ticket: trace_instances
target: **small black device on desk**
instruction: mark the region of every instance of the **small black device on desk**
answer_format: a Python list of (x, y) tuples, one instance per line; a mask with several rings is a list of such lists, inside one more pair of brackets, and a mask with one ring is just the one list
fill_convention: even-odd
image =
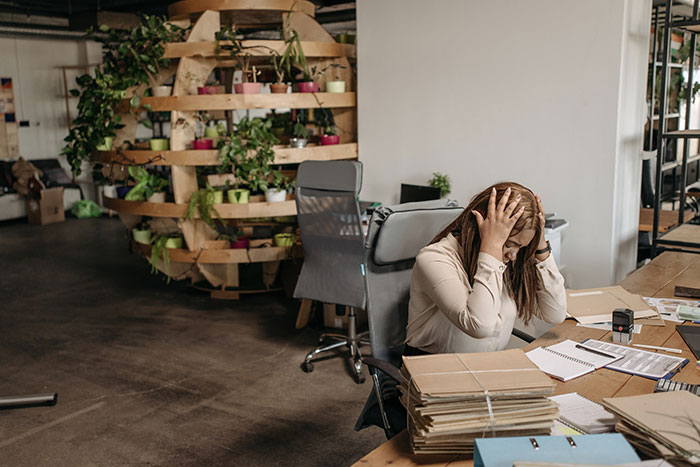
[(664, 392), (684, 390), (688, 391), (700, 397), (700, 385), (695, 385), (687, 383), (667, 380), (668, 379), (659, 379), (653, 392)]
[(626, 345), (630, 344), (632, 341), (634, 326), (634, 311), (629, 309), (619, 308), (613, 311), (612, 316), (612, 320), (613, 342)]

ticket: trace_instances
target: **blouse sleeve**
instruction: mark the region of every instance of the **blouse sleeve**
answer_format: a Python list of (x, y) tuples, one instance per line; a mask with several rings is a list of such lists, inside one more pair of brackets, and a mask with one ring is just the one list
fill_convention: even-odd
[(479, 253), (477, 270), (474, 279), (473, 288), (466, 287), (456, 268), (460, 267), (443, 254), (433, 251), (425, 251), (418, 255), (415, 267), (419, 280), (423, 282), (425, 292), (447, 318), (462, 331), (474, 338), (483, 338), (491, 336), (500, 326), (501, 318), (499, 313), (505, 265), (487, 253)]
[(563, 278), (557, 267), (552, 254), (551, 254), (543, 261), (537, 263), (536, 268), (539, 275), (540, 281), (536, 296), (537, 298), (537, 308), (535, 315), (548, 323), (555, 324), (563, 322), (566, 316), (566, 295)]

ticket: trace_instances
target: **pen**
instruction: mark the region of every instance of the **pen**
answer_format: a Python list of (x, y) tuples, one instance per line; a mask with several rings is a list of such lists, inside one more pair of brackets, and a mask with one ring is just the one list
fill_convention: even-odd
[(633, 346), (643, 348), (658, 350), (660, 350), (678, 354), (683, 353), (681, 349), (662, 347), (650, 345), (636, 344), (632, 344)]
[(578, 344), (574, 347), (593, 353), (610, 358), (618, 358), (618, 356), (617, 355), (613, 355), (597, 350), (586, 347), (580, 344)]

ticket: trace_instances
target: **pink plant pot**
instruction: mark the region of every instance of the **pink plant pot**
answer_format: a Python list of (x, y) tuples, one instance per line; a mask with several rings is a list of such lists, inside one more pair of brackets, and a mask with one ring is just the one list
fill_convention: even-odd
[(198, 86), (197, 91), (199, 95), (213, 95), (217, 94), (217, 87), (215, 86), (202, 86), (204, 87), (199, 87)]
[(261, 89), (261, 83), (256, 82), (254, 83), (238, 83), (234, 84), (234, 90), (236, 94), (259, 94)]
[(320, 144), (323, 145), (334, 145), (339, 144), (339, 136), (337, 135), (321, 135), (320, 138)]
[(198, 139), (194, 140), (192, 145), (194, 150), (209, 150), (213, 148), (213, 140), (211, 139)]
[(245, 237), (238, 237), (237, 241), (232, 241), (231, 244), (231, 248), (234, 249), (245, 249), (249, 247), (250, 242), (249, 238)]
[(299, 82), (298, 84), (298, 88), (299, 92), (318, 92), (319, 88), (318, 83), (314, 82)]

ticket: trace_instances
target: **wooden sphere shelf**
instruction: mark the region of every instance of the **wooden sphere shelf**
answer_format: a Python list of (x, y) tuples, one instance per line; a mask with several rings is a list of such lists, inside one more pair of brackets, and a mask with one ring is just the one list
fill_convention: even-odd
[[(199, 250), (173, 249), (168, 250), (170, 261), (178, 263), (219, 264), (244, 264), (284, 260), (290, 257), (291, 247), (284, 247), (268, 246), (266, 247), (244, 249), (203, 249)], [(149, 258), (151, 248), (150, 246), (132, 242), (133, 249)]]
[[(113, 151), (99, 151), (93, 154), (93, 161), (103, 163), (116, 163), (124, 165), (149, 165), (170, 166), (174, 165), (185, 166), (217, 166), (221, 163), (218, 150), (153, 151), (147, 150), (117, 150)], [(304, 148), (294, 148), (278, 146), (274, 147), (275, 156), (274, 164), (291, 164), (300, 163), (306, 160), (332, 160), (357, 159), (357, 143), (348, 143), (335, 145), (319, 146), (308, 146)]]
[[(152, 111), (189, 111), (212, 110), (263, 109), (292, 108), (331, 108), (354, 107), (356, 103), (356, 96), (354, 92), (344, 93), (302, 93), (280, 94), (234, 94), (200, 95), (157, 97), (146, 97), (141, 100), (141, 106), (149, 104)], [(122, 99), (118, 106), (117, 111), (123, 113), (130, 109), (129, 99)]]
[[(349, 44), (306, 41), (301, 41), (301, 45), (307, 58), (335, 58), (339, 57), (356, 58), (356, 45)], [(165, 44), (164, 58), (203, 57), (217, 57), (217, 46), (217, 42), (182, 42)], [(271, 49), (283, 54), (286, 45), (280, 40), (245, 40), (240, 43), (246, 49), (246, 53), (253, 57), (270, 57)], [(221, 61), (232, 58), (225, 52), (218, 56)], [(231, 41), (220, 41), (219, 46), (231, 45)]]
[[(189, 279), (194, 283), (207, 282), (230, 299), (241, 294), (238, 264), (261, 262), (263, 291), (271, 291), (282, 260), (290, 258), (290, 254), (298, 249), (273, 247), (270, 238), (262, 248), (259, 240), (252, 240), (248, 250), (223, 249), (216, 230), (202, 220), (197, 211), (193, 220), (185, 219), (191, 196), (202, 189), (198, 167), (215, 167), (221, 164), (218, 150), (190, 150), (202, 119), (198, 111), (211, 112), (215, 120), (226, 119), (229, 130), (238, 114), (227, 111), (254, 109), (327, 109), (339, 131), (339, 145), (309, 146), (304, 148), (274, 147), (274, 164), (296, 164), (308, 160), (358, 159), (357, 122), (354, 65), (357, 54), (355, 45), (340, 44), (314, 19), (315, 5), (307, 0), (184, 0), (169, 5), (170, 21), (184, 28), (190, 27), (184, 42), (164, 44), (164, 58), (172, 59), (172, 63), (152, 77), (151, 87), (172, 82), (172, 95), (167, 97), (140, 97), (139, 108), (130, 109), (131, 99), (121, 99), (115, 109), (123, 124), (114, 137), (114, 147), (123, 147), (125, 142), (136, 140), (142, 112), (171, 112), (169, 133), (170, 151), (130, 150), (95, 151), (92, 155), (93, 161), (105, 164), (111, 173), (123, 175), (128, 165), (169, 166), (172, 192), (176, 203), (153, 203), (104, 197), (104, 207), (118, 212), (127, 227), (132, 228), (144, 220), (143, 216), (152, 217), (149, 228), (156, 229), (158, 223), (173, 224), (160, 218), (175, 219), (185, 242), (182, 249), (168, 251), (172, 269), (166, 268), (162, 260), (155, 267), (176, 279)], [(231, 67), (241, 59), (220, 48), (227, 46), (227, 41), (216, 41), (217, 33), (229, 26), (245, 33), (248, 28), (278, 30), (284, 25), (297, 34), (309, 67), (334, 70), (316, 79), (320, 89), (325, 90), (326, 79), (345, 81), (346, 93), (229, 94), (197, 95), (197, 89), (210, 81), (212, 73), (227, 86), (234, 79)], [(226, 227), (248, 229), (246, 221), (267, 225), (271, 233), (291, 230), (288, 224), (273, 223), (271, 219), (297, 215), (293, 196), (280, 203), (268, 203), (252, 195), (248, 204), (220, 204), (214, 206)], [(241, 44), (250, 59), (249, 64), (259, 70), (272, 68), (271, 53), (284, 53), (285, 45), (281, 40), (246, 40)], [(143, 96), (146, 85), (126, 91), (128, 96)], [(149, 256), (150, 246), (134, 244), (134, 250)], [(293, 177), (293, 170), (283, 170), (282, 174)], [(208, 175), (208, 182), (214, 185), (220, 184)], [(157, 134), (165, 136), (162, 126)], [(234, 174), (220, 174), (224, 179)]]
[(171, 19), (193, 19), (198, 15), (208, 10), (215, 10), (224, 14), (232, 12), (240, 16), (235, 23), (238, 28), (250, 27), (277, 22), (281, 22), (281, 14), (291, 11), (301, 12), (313, 18), (315, 14), (315, 6), (312, 2), (305, 0), (184, 0), (169, 5), (168, 9)]
[[(271, 203), (263, 202), (257, 202), (241, 204), (233, 204), (227, 203), (214, 205), (215, 209), (223, 219), (233, 219), (267, 217), (275, 217), (296, 215), (296, 207), (294, 199), (282, 202)], [(104, 197), (104, 207), (122, 213), (143, 216), (177, 218), (183, 218), (187, 212), (188, 205), (171, 203), (155, 203), (143, 201), (133, 201)], [(199, 218), (199, 214), (195, 210), (195, 218)]]

